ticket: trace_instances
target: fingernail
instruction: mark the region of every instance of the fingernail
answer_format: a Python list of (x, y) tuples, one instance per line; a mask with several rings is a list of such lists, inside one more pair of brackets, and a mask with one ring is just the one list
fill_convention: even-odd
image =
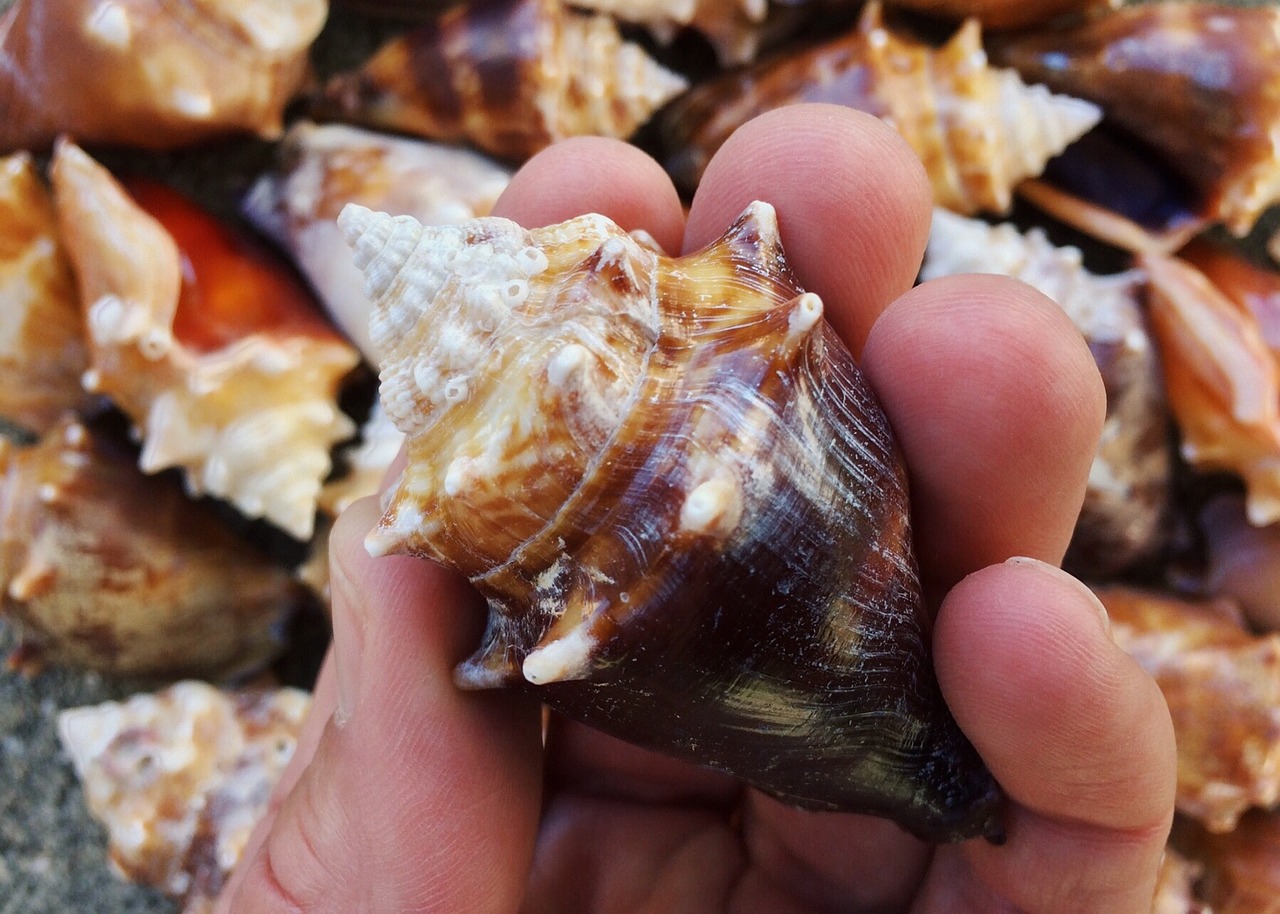
[[(348, 572), (347, 564), (331, 553), (330, 562), (330, 584), (334, 663), (337, 692), (337, 708), (334, 714), (334, 722), (340, 727), (347, 723), (355, 709), (361, 677), (367, 630), (365, 599)], [(341, 543), (335, 536), (330, 545), (335, 550), (352, 545)]]
[(1050, 574), (1061, 581), (1068, 582), (1081, 594), (1096, 611), (1104, 633), (1110, 640), (1112, 636), (1111, 620), (1105, 606), (1097, 596), (1088, 586), (1072, 575), (1058, 567), (1035, 558), (1023, 556), (1015, 556), (1006, 560), (1006, 564), (1027, 567), (1032, 567)]

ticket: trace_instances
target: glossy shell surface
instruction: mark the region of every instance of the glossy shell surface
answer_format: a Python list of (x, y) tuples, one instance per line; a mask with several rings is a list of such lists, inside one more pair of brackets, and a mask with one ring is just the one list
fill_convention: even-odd
[(631, 741), (725, 771), (801, 807), (874, 811), (936, 840), (998, 833), (999, 791), (942, 704), (928, 653), (929, 620), (921, 604), (909, 526), (904, 469), (886, 421), (844, 347), (822, 319), (822, 301), (799, 288), (785, 261), (772, 207), (755, 202), (717, 243), (684, 258), (666, 258), (596, 215), (529, 232), (500, 218), (435, 228), (350, 207), (341, 218), (374, 300), (372, 342), (383, 349), (382, 399), (389, 416), (406, 433), (408, 462), (368, 543), (374, 553), (408, 552), (446, 562), (467, 574), (490, 603), (489, 625), (480, 647), (456, 672), (464, 687), (514, 686), (532, 690), (551, 706)]
[(67, 0), (19, 0), (0, 18), (0, 149), (48, 148), (59, 134), (70, 132), (80, 141), (122, 144), (154, 149), (170, 148), (231, 134), (250, 132), (269, 137), (281, 133), (283, 109), (307, 73), (307, 50), (325, 22), (326, 0)]

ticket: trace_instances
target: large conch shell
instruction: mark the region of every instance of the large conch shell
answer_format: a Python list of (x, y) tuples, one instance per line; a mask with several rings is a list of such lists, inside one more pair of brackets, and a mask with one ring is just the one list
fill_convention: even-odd
[(1181, 432), (1183, 455), (1191, 465), (1208, 470), (1227, 470), (1241, 475), (1247, 487), (1249, 520), (1260, 527), (1280, 520), (1280, 363), (1256, 316), (1242, 303), (1226, 295), (1200, 271), (1181, 259), (1157, 255), (1143, 255), (1139, 262), (1149, 278), (1148, 312), (1153, 333), (1159, 346), (1169, 404)]
[(466, 149), (382, 134), (343, 125), (318, 126), (306, 121), (291, 127), (282, 144), (282, 163), (279, 173), (262, 176), (244, 200), (244, 209), (251, 220), (289, 252), (345, 335), (372, 361), (368, 339), (369, 305), (363, 291), (363, 279), (334, 220), (345, 204), (352, 202), (380, 211), (413, 216), (426, 224), (450, 224), (488, 214), (511, 178), (510, 171), (482, 155)]
[(993, 57), (1033, 80), (1101, 105), (1109, 119), (1156, 149), (1205, 196), (1208, 213), (1238, 235), (1245, 235), (1266, 207), (1280, 200), (1280, 29), (1280, 9), (1273, 5), (1246, 8), (1195, 2), (1163, 2), (1131, 5), (1068, 30), (1033, 33), (995, 42)]
[(1102, 115), (1091, 103), (1049, 93), (1043, 86), (1026, 86), (1013, 71), (989, 67), (976, 20), (968, 20), (943, 48), (935, 49), (883, 27), (879, 3), (870, 3), (854, 31), (792, 56), (775, 56), (743, 70), (731, 72), (689, 91), (661, 116), (669, 169), (686, 188), (696, 185), (713, 154), (737, 127), (764, 111), (799, 102), (832, 102), (874, 113), (894, 126), (922, 159), (929, 174), (936, 204), (961, 213), (1006, 211), (1011, 204), (1013, 187), (1023, 178), (1040, 173), (1047, 161), (1095, 125)]
[(1244, 628), (1236, 608), (1230, 601), (1194, 602), (1146, 591), (1114, 587), (1095, 589), (1109, 614), (1114, 640), (1155, 678), (1168, 704), (1177, 740), (1178, 772), (1176, 803), (1178, 811), (1199, 820), (1210, 832), (1225, 832), (1235, 827), (1240, 816), (1251, 807), (1274, 807), (1280, 800), (1280, 635), (1254, 636)]
[(288, 574), (234, 534), (208, 505), (189, 500), (172, 478), (143, 476), (130, 455), (71, 421), (54, 427), (38, 445), (23, 449), (0, 440), (0, 578), (4, 611), (19, 622), (26, 640), (46, 659), (122, 674), (221, 674), (248, 671), (263, 665), (281, 651), (284, 624), (305, 599)]
[(1038, 228), (1024, 234), (1007, 222), (996, 226), (936, 209), (921, 279), (975, 272), (1006, 274), (1033, 286), (1060, 305), (1086, 339), (1107, 387), (1107, 416), (1091, 470), (1084, 504), (1064, 563), (1079, 576), (1090, 578), (1113, 575), (1154, 555), (1164, 541), (1166, 512), (1172, 469), (1160, 368), (1142, 313), (1140, 294), (1144, 278), (1138, 270), (1110, 276), (1096, 276), (1085, 269), (1080, 249), (1054, 246)]
[(0, 316), (0, 418), (39, 434), (52, 427), (65, 411), (87, 411), (92, 400), (81, 387), (80, 378), (88, 362), (78, 290), (60, 238), (54, 207), (28, 153), (18, 153), (0, 160)]
[(71, 132), (81, 142), (113, 143), (153, 149), (170, 148), (235, 133), (251, 132), (273, 138), (282, 131), (282, 111), (307, 74), (307, 52), (328, 15), (326, 0), (185, 0), (179, 3), (156, 0), (17, 0), (0, 21), (0, 149), (47, 148), (60, 133)]
[(509, 159), (524, 159), (557, 140), (579, 135), (602, 135), (627, 139), (653, 112), (688, 86), (684, 78), (660, 66), (637, 45), (623, 40), (610, 17), (573, 12), (556, 0), (495, 0), (451, 9), (436, 20), (388, 43), (357, 71), (334, 77), (327, 85), (318, 111), (326, 116), (442, 140), (464, 140), (492, 154)]
[(132, 197), (100, 166), (74, 145), (61, 143), (55, 156), (52, 173), (61, 226), (79, 278), (92, 355), (85, 387), (108, 396), (136, 423), (143, 445), (140, 464), (147, 473), (182, 466), (190, 491), (224, 497), (249, 517), (263, 517), (303, 540), (311, 534), (321, 483), (331, 468), (330, 448), (353, 433), (354, 425), (336, 404), (340, 381), (360, 361), (357, 352), (323, 320), (305, 286), (282, 264), (233, 235), (179, 195), (159, 187), (136, 185)]
[(270, 794), (294, 751), (311, 698), (297, 689), (222, 691), (202, 682), (184, 681), (155, 694), (140, 694), (123, 701), (66, 710), (58, 715), (58, 732), (82, 785), (89, 811), (107, 829), (112, 863), (130, 880), (153, 886), (181, 902), (183, 914), (209, 914), (230, 873), (242, 855), (254, 826), (266, 812)]
[(758, 201), (713, 246), (680, 259), (665, 258), (597, 214), (529, 232), (502, 218), (434, 228), (350, 206), (340, 217), (374, 300), (372, 340), (384, 353), (381, 396), (388, 414), (407, 436), (408, 463), (367, 543), (373, 553), (407, 552), (443, 561), (466, 573), (489, 601), (490, 622), (481, 647), (455, 673), (463, 687), (522, 686), (563, 712), (634, 742), (727, 772), (798, 806), (878, 812), (933, 840), (998, 834), (999, 790), (945, 708), (933, 674), (911, 540), (904, 469), (888, 424), (847, 351), (822, 319), (822, 301), (799, 288), (783, 257), (774, 210)]

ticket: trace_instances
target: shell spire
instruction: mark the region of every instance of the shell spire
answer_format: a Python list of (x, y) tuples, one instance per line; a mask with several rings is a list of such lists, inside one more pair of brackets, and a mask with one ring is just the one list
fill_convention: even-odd
[(944, 707), (928, 656), (928, 617), (921, 601), (910, 534), (903, 466), (885, 419), (847, 351), (823, 320), (822, 300), (801, 288), (788, 268), (773, 207), (757, 201), (712, 246), (680, 258), (668, 258), (597, 214), (530, 231), (502, 218), (414, 230), (410, 222), (348, 207), (339, 223), (374, 277), (373, 322), (382, 326), (381, 393), (386, 412), (406, 434), (407, 462), (367, 543), (372, 553), (405, 552), (442, 561), (466, 574), (489, 602), (489, 626), (477, 649), (454, 673), (464, 688), (524, 688), (566, 714), (633, 742), (726, 772), (801, 807), (876, 812), (937, 840), (998, 833), (1000, 792)]
[(993, 55), (1001, 62), (1057, 90), (1094, 101), (1105, 110), (1107, 118), (1153, 148), (1204, 196), (1206, 214), (1243, 237), (1266, 207), (1280, 200), (1280, 73), (1274, 63), (1280, 58), (1280, 10), (1273, 5), (1244, 8), (1212, 3), (1166, 2), (1128, 6), (1064, 31), (1034, 32), (993, 42)]
[(688, 86), (685, 79), (655, 63), (637, 44), (623, 40), (611, 18), (572, 12), (556, 0), (489, 0), (449, 10), (437, 19), (384, 46), (359, 70), (334, 77), (327, 85), (317, 111), (325, 116), (442, 140), (464, 140), (492, 154), (509, 159), (523, 159), (558, 140), (580, 134), (629, 138), (657, 109)]
[(133, 197), (99, 165), (71, 143), (60, 143), (51, 169), (63, 233), (79, 280), (90, 339), (91, 365), (85, 376), (86, 388), (109, 396), (133, 421), (143, 442), (140, 464), (147, 473), (182, 466), (189, 490), (224, 497), (250, 517), (264, 517), (300, 539), (310, 536), (321, 482), (330, 470), (330, 447), (351, 435), (355, 426), (336, 404), (340, 382), (359, 361), (356, 351), (321, 319), (308, 292), (286, 267), (229, 232), (175, 192), (154, 186), (135, 185)]
[(875, 114), (894, 126), (922, 159), (932, 182), (936, 204), (961, 213), (1006, 211), (1012, 203), (1012, 188), (1022, 179), (1040, 173), (1047, 161), (1099, 122), (1102, 113), (1091, 103), (1050, 93), (1042, 87), (1024, 85), (1015, 73), (989, 67), (976, 20), (969, 20), (938, 50), (889, 30), (883, 25), (880, 4), (870, 3), (855, 30), (793, 56), (774, 57), (743, 71), (730, 73), (694, 89), (670, 106), (661, 118), (665, 145), (672, 153), (667, 167), (688, 187), (695, 186), (713, 154), (737, 127), (766, 110), (804, 101), (835, 102)]

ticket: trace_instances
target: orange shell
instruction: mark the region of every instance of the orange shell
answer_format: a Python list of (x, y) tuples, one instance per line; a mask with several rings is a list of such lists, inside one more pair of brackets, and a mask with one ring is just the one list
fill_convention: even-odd
[(60, 133), (71, 132), (82, 142), (114, 143), (154, 149), (171, 148), (233, 133), (253, 132), (268, 138), (280, 134), (282, 111), (307, 72), (307, 51), (326, 19), (327, 3), (322, 0), (187, 0), (181, 3), (147, 0), (17, 0), (0, 23), (0, 149), (47, 148)]
[(0, 378), (0, 418), (42, 434), (66, 411), (86, 411), (92, 402), (79, 381), (88, 361), (78, 291), (60, 238), (53, 204), (28, 154), (19, 152), (0, 161), (0, 314)]
[(671, 152), (667, 166), (687, 188), (695, 186), (714, 153), (737, 127), (764, 111), (804, 101), (834, 102), (869, 112), (893, 124), (920, 157), (931, 179), (936, 204), (961, 213), (1006, 211), (1011, 204), (1013, 187), (1024, 178), (1040, 173), (1046, 162), (1094, 125), (1102, 115), (1094, 105), (1023, 84), (1014, 72), (988, 66), (977, 20), (968, 20), (943, 48), (935, 49), (884, 27), (879, 3), (870, 3), (857, 28), (840, 37), (790, 56), (775, 56), (749, 68), (731, 72), (694, 89), (669, 107), (662, 117), (665, 144)]
[(1177, 809), (1195, 818), (1213, 833), (1233, 829), (1242, 813), (1252, 807), (1273, 807), (1280, 799), (1280, 635), (1254, 636), (1244, 628), (1234, 605), (1227, 601), (1191, 602), (1160, 594), (1118, 587), (1095, 589), (1110, 615), (1114, 640), (1154, 677), (1167, 701), (1174, 723), (1178, 757)]
[(1153, 332), (1159, 346), (1168, 401), (1182, 434), (1182, 454), (1195, 467), (1233, 471), (1244, 478), (1248, 492), (1248, 513), (1253, 524), (1264, 525), (1280, 520), (1280, 365), (1256, 318), (1246, 307), (1223, 294), (1203, 273), (1184, 261), (1160, 255), (1142, 255), (1138, 261), (1149, 277), (1148, 311)]
[(302, 540), (310, 535), (321, 484), (330, 469), (330, 448), (355, 430), (336, 403), (340, 381), (360, 361), (357, 352), (322, 320), (308, 291), (286, 267), (226, 231), (208, 216), (172, 192), (152, 189), (138, 191), (153, 213), (149, 214), (101, 167), (71, 143), (61, 143), (51, 170), (63, 233), (80, 280), (82, 300), (90, 331), (91, 364), (85, 387), (109, 396), (136, 423), (143, 446), (140, 464), (146, 473), (182, 466), (190, 491), (224, 497), (248, 516), (266, 518)]
[(502, 0), (492, 3), (455, 7), (428, 24), (383, 46), (360, 70), (333, 78), (326, 87), (320, 113), (330, 117), (443, 140), (463, 140), (502, 158), (523, 159), (560, 139), (578, 135), (630, 136), (662, 105), (687, 87), (686, 80), (654, 63), (639, 46), (623, 40), (611, 18), (574, 13), (557, 0)]
[(209, 505), (191, 501), (171, 477), (144, 477), (129, 454), (69, 422), (54, 427), (38, 445), (19, 449), (0, 440), (0, 578), (4, 611), (17, 620), (30, 643), (51, 660), (122, 674), (221, 674), (256, 669), (281, 650), (280, 629), (302, 598), (288, 574), (231, 532)]
[(185, 681), (154, 694), (138, 694), (125, 701), (65, 710), (58, 717), (59, 736), (81, 782), (90, 812), (108, 831), (111, 860), (128, 879), (150, 885), (181, 901), (186, 914), (209, 911), (246, 846), (252, 828), (265, 813), (270, 793), (293, 753), (311, 698), (297, 689), (225, 692), (201, 682)]

